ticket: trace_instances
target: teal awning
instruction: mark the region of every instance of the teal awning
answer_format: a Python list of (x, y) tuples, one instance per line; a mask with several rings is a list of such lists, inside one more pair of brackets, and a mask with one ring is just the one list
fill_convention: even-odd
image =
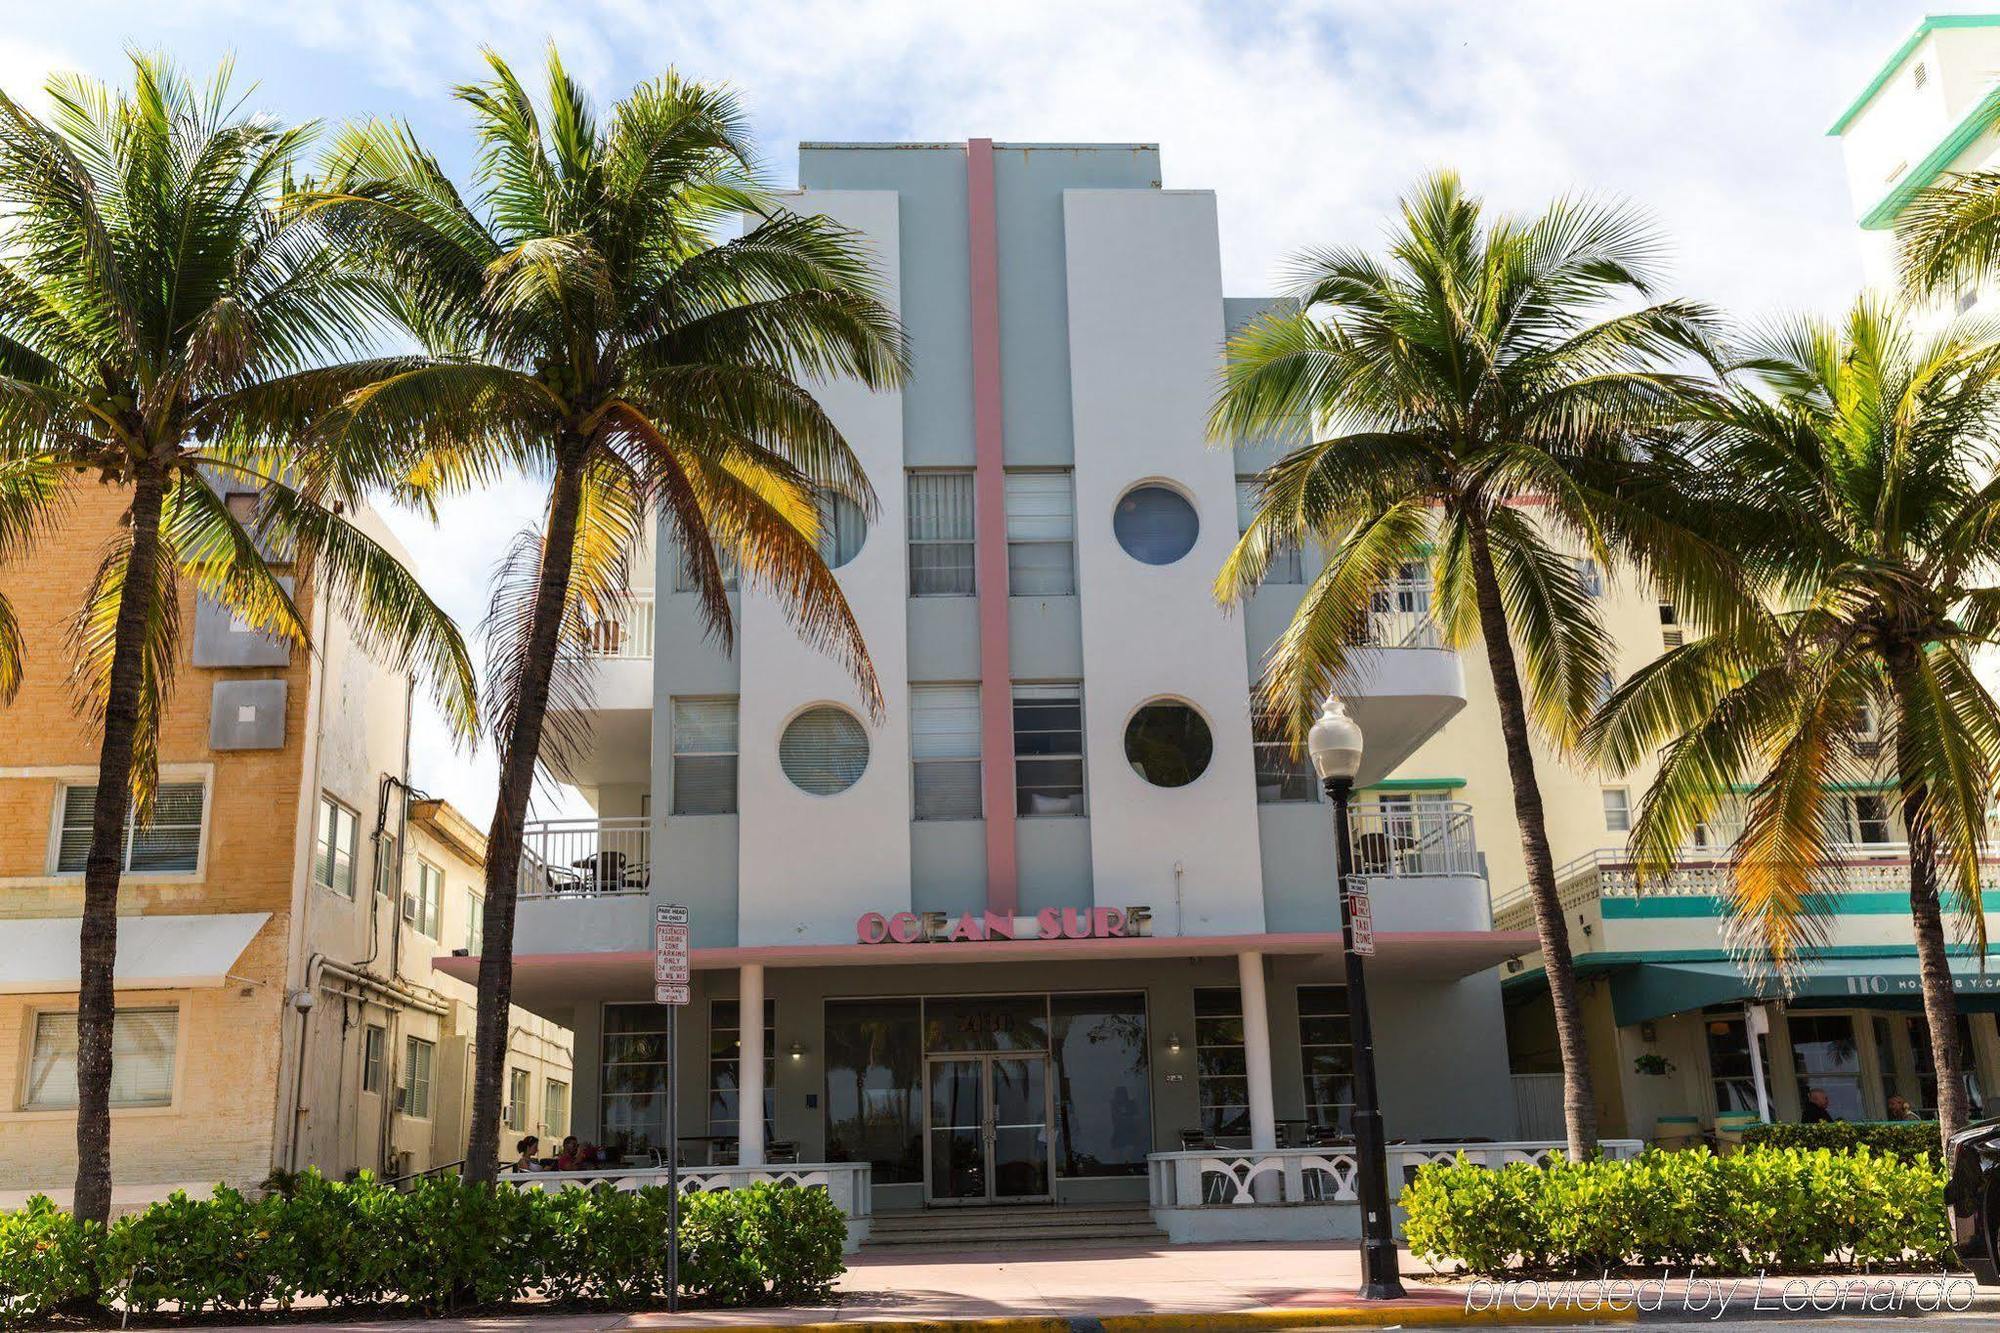
[[(1749, 977), (1729, 960), (1639, 962), (1609, 976), (1614, 1015), (1619, 1027), (1713, 1005), (1779, 997), (1779, 987), (1767, 978)], [(1915, 954), (1887, 956), (1823, 958), (1810, 963), (1787, 998), (1796, 1008), (1844, 1005), (1866, 1008), (1921, 1008), (1921, 986)], [(1953, 958), (1954, 990), (1963, 1009), (2000, 1012), (2000, 959), (1990, 958), (1983, 972), (1974, 957)]]

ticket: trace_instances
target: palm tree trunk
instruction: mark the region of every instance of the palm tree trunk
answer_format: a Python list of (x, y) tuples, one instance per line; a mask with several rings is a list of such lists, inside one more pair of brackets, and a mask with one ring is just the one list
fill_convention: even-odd
[(498, 1173), (502, 1089), (510, 1029), (512, 954), (525, 817), (532, 791), (553, 673), (568, 596), (582, 497), (584, 440), (569, 437), (559, 445), (539, 577), (532, 610), (526, 658), (509, 733), (501, 739), (499, 790), (489, 834), (485, 872), (486, 900), (478, 985), (472, 1114), (463, 1173), (468, 1179), (491, 1182)]
[[(1959, 1073), (1964, 1054), (1958, 1045), (1958, 1016), (1937, 879), (1937, 843), (1930, 824), (1928, 787), (1914, 775), (1919, 772), (1915, 742), (1905, 727), (1899, 725), (1897, 747), (1899, 791), (1909, 848), (1911, 915), (1926, 1022), (1937, 1089), (1937, 1114), (1942, 1140), (1947, 1144), (1965, 1123), (1970, 1109)], [(1908, 718), (1918, 698), (1914, 649), (1892, 654), (1889, 665), (1900, 715)]]
[(1596, 1109), (1585, 1033), (1577, 997), (1573, 959), (1554, 875), (1543, 804), (1536, 775), (1525, 703), (1504, 606), (1485, 529), (1476, 521), (1469, 524), (1471, 565), (1481, 630), (1498, 707), (1514, 799), (1515, 813), (1527, 867), (1536, 923), (1553, 1010), (1563, 1071), (1567, 1148), (1571, 1160), (1583, 1160), (1597, 1149)]
[(117, 905), (143, 686), (146, 627), (152, 615), (165, 477), (142, 470), (136, 481), (130, 511), (131, 533), (126, 572), (115, 625), (80, 925), (76, 1140), (78, 1161), (72, 1208), (76, 1218), (107, 1225), (111, 1202), (110, 1103), (117, 939)]

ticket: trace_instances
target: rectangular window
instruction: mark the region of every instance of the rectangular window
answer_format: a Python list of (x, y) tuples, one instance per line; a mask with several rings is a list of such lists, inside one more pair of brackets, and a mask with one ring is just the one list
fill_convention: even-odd
[[(1708, 1057), (1717, 1113), (1758, 1110), (1750, 1041), (1745, 1019), (1739, 1014), (1733, 1016), (1709, 1015), (1705, 1021)], [(1760, 1047), (1758, 1058), (1763, 1067), (1767, 1090), (1770, 1086), (1768, 1056)]]
[(1594, 598), (1601, 598), (1604, 594), (1603, 570), (1592, 557), (1577, 557), (1574, 561), (1582, 587), (1587, 594)]
[[(735, 591), (739, 585), (739, 573), (735, 557), (728, 551), (718, 545), (715, 552), (725, 590)], [(674, 590), (678, 594), (697, 590), (696, 578), (683, 558), (676, 567)]]
[(1630, 832), (1631, 824), (1628, 789), (1621, 787), (1604, 787), (1601, 793), (1605, 827), (1608, 832)]
[(1249, 1134), (1248, 1080), (1240, 992), (1236, 987), (1195, 988), (1195, 1038), (1198, 1100), (1201, 1129), (1216, 1138), (1239, 1138)]
[[(1267, 584), (1284, 585), (1296, 585), (1303, 582), (1301, 551), (1297, 545), (1287, 545), (1272, 551), (1263, 582)], [(1239, 534), (1247, 531), (1260, 507), (1260, 485), (1257, 477), (1237, 477), (1236, 487), (1239, 527)]]
[(504, 1109), (504, 1122), (509, 1130), (518, 1133), (526, 1132), (531, 1109), (529, 1104), (530, 1090), (530, 1077), (528, 1071), (516, 1068), (509, 1068), (508, 1100)]
[(383, 1088), (386, 1031), (383, 1026), (371, 1024), (364, 1028), (361, 1081), (363, 1092), (380, 1093)]
[(738, 726), (738, 702), (735, 698), (679, 699), (672, 700), (673, 790), (673, 815), (733, 814), (737, 812)]
[[(153, 818), (146, 827), (135, 827), (129, 819), (123, 840), (121, 870), (130, 873), (192, 873), (198, 869), (206, 789), (201, 783), (160, 783), (156, 790)], [(58, 839), (56, 872), (81, 873), (86, 870), (97, 789), (96, 784), (65, 786), (62, 795), (62, 821)]]
[(913, 685), (911, 699), (914, 817), (919, 820), (970, 820), (982, 817), (981, 774), (981, 724), (978, 687), (973, 685)]
[(314, 880), (320, 886), (350, 899), (354, 896), (354, 864), (358, 822), (353, 812), (328, 795), (320, 798), (314, 867)]
[(915, 596), (972, 596), (975, 592), (975, 544), (974, 474), (970, 471), (914, 471), (908, 474), (908, 524), (910, 595)]
[(921, 1079), (925, 1068), (920, 1001), (914, 999), (826, 1000), (824, 1009), (825, 1073), (825, 1139), (827, 1160), (871, 1163), (873, 1184), (920, 1184), (924, 1179), (923, 1128), (925, 1099)]
[(666, 1048), (667, 1008), (653, 1003), (611, 1003), (604, 1006), (601, 1054), (600, 1117), (604, 1145), (619, 1154), (666, 1151), (667, 1052)]
[(1861, 844), (1884, 844), (1894, 841), (1887, 800), (1881, 794), (1859, 794), (1852, 797), (1853, 827), (1855, 840)]
[(413, 1118), (428, 1119), (431, 1113), (431, 1095), (434, 1043), (410, 1035), (405, 1041), (402, 1089), (403, 1113)]
[(544, 1132), (560, 1147), (561, 1140), (570, 1133), (569, 1098), (569, 1086), (566, 1082), (550, 1078), (545, 1080), (544, 1121)]
[[(171, 1007), (116, 1010), (113, 1019), (110, 1103), (113, 1107), (160, 1107), (172, 1102), (179, 1011)], [(31, 1110), (65, 1110), (77, 1106), (78, 1021), (76, 1011), (52, 1011), (36, 1014), (22, 1109)]]
[(1345, 987), (1340, 985), (1299, 986), (1297, 994), (1306, 1113), (1310, 1128), (1317, 1133), (1351, 1133), (1355, 1100), (1352, 1038), (1350, 1034)]
[[(1918, 1085), (1918, 1113), (1927, 1119), (1935, 1119), (1937, 1112), (1939, 1079), (1927, 1021), (1922, 1015), (1905, 1018)], [(1983, 1107), (1985, 1102), (1977, 1073), (1969, 1014), (1962, 1012), (1957, 1015), (1958, 1076), (1963, 1083), (1968, 1101), (1975, 1107)]]
[(1067, 596), (1076, 593), (1074, 548), (1075, 530), (1075, 504), (1069, 470), (1008, 472), (1005, 477), (1005, 503), (1010, 595), (1021, 597)]
[(468, 890), (466, 895), (467, 905), (465, 941), (464, 946), (468, 954), (476, 956), (480, 953), (483, 941), (484, 898), (482, 894)]
[(1295, 754), (1291, 741), (1283, 738), (1280, 726), (1270, 718), (1258, 717), (1255, 722), (1253, 749), (1256, 795), (1259, 804), (1286, 803), (1309, 803), (1318, 800), (1321, 787), (1318, 777), (1302, 747)]
[(1013, 717), (1017, 814), (1024, 816), (1083, 816), (1086, 812), (1080, 683), (1017, 685), (1013, 687)]
[(1862, 1095), (1858, 1047), (1852, 1021), (1847, 1015), (1802, 1015), (1794, 1013), (1787, 1018), (1799, 1099), (1803, 1105), (1811, 1091), (1824, 1091), (1829, 1098), (1828, 1112), (1836, 1119), (1852, 1121), (1868, 1118)]
[(440, 907), (444, 890), (443, 874), (438, 868), (419, 858), (415, 885), (405, 890), (402, 911), (403, 919), (419, 932), (433, 939), (440, 939)]
[[(709, 1132), (713, 1135), (736, 1135), (739, 1131), (739, 1062), (742, 1054), (738, 1003), (732, 999), (711, 1002), (709, 1058)], [(775, 1000), (767, 999), (764, 1005), (763, 1057), (764, 1071), (764, 1134), (767, 1144), (774, 1139), (775, 1089)]]

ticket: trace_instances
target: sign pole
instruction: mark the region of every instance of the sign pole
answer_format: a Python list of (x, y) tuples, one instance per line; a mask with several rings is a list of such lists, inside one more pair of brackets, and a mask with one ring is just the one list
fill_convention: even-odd
[(678, 1108), (678, 1012), (690, 1002), (689, 911), (684, 905), (658, 904), (655, 908), (655, 1002), (667, 1008), (666, 1148), (669, 1197), (666, 1278), (669, 1313), (679, 1311), (678, 1258), (680, 1211)]

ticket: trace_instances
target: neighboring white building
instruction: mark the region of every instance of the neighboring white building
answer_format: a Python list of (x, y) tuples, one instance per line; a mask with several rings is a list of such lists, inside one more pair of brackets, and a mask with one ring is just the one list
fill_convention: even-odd
[[(872, 720), (839, 665), (803, 646), (772, 602), (741, 595), (733, 656), (705, 638), (671, 545), (635, 583), (631, 621), (603, 638), (593, 746), (580, 775), (599, 818), (533, 827), (516, 947), (514, 1001), (576, 1032), (575, 1129), (630, 1156), (665, 1151), (664, 1012), (651, 1003), (653, 905), (685, 903), (693, 917), (694, 1003), (683, 1014), (678, 1100), (683, 1159), (869, 1163), (877, 1210), (1018, 1201), (1137, 1203), (1148, 1198), (1148, 1159), (1206, 1137), (1257, 1150), (1338, 1137), (1353, 1105), (1329, 812), (1307, 767), (1254, 737), (1248, 698), (1263, 655), (1296, 606), (1314, 561), (1279, 575), (1238, 615), (1217, 609), (1211, 582), (1238, 534), (1243, 482), (1281, 454), (1275, 441), (1211, 448), (1205, 428), (1226, 335), (1268, 303), (1223, 295), (1214, 194), (1164, 188), (1155, 145), (999, 145), (805, 144), (793, 208), (832, 216), (868, 238), (914, 345), (914, 373), (901, 393), (823, 390), (881, 499), (874, 523), (837, 513), (828, 550), (881, 676), (887, 710)], [(1531, 933), (1495, 933), (1471, 816), (1449, 796), (1376, 789), (1355, 814), (1358, 856), (1376, 883), (1371, 987), (1386, 1116), (1399, 1139), (1513, 1138), (1497, 964), (1532, 945)], [(1466, 703), (1460, 658), (1436, 646), (1424, 582), (1415, 579), (1386, 589), (1356, 635), (1367, 667), (1349, 702), (1368, 739), (1363, 788), (1379, 783)], [(762, 1011), (763, 1060), (739, 1060), (741, 1025)], [(439, 964), (471, 977), (473, 957)]]

